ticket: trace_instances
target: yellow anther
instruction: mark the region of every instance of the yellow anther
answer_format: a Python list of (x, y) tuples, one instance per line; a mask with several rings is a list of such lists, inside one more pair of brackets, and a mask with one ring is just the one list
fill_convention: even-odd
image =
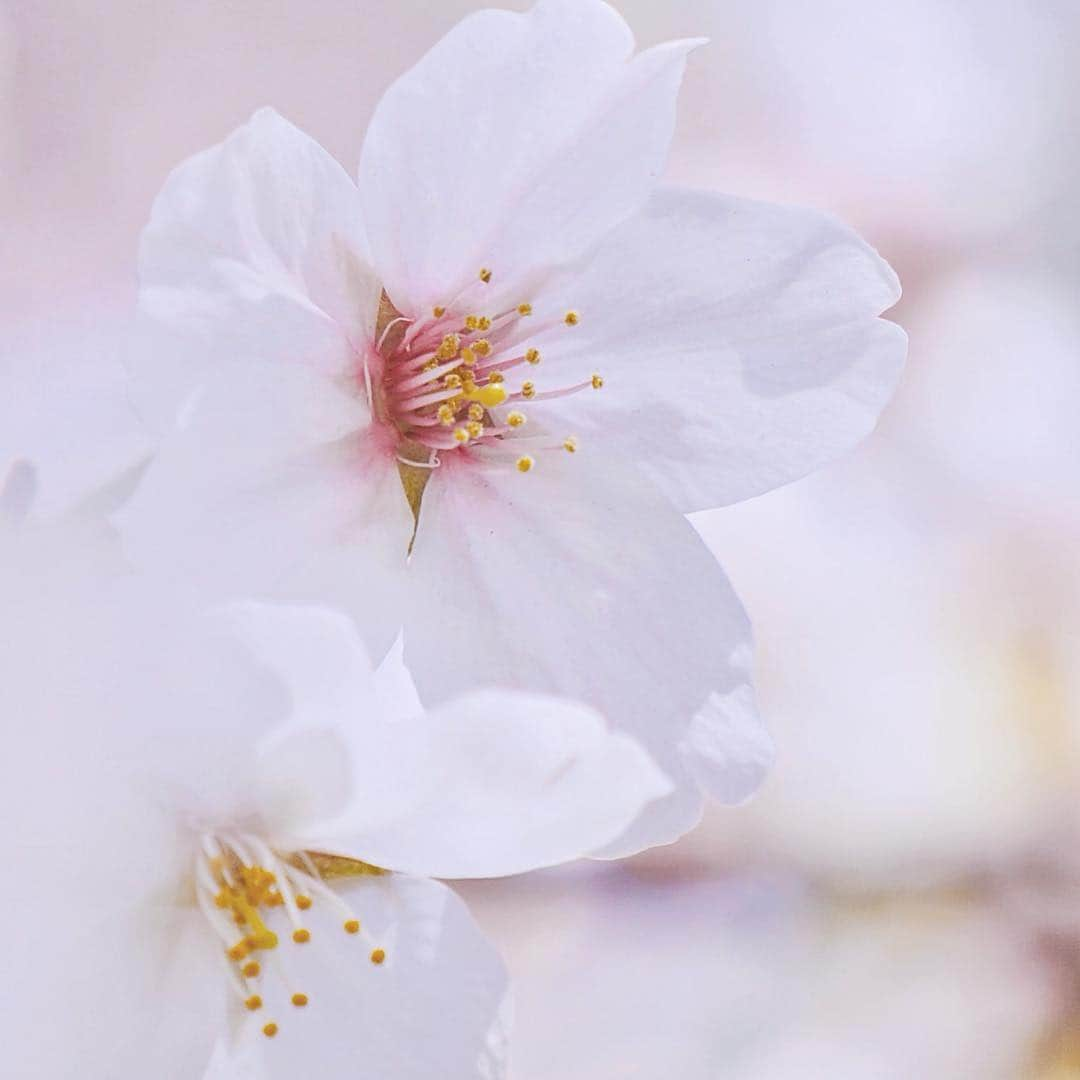
[(440, 305), (436, 305), (432, 310), (432, 313), (435, 318), (442, 318), (446, 311), (446, 308)]
[(344, 922), (344, 930), (350, 934), (357, 934), (360, 929), (360, 924), (358, 920), (354, 919), (350, 919)]
[(600, 389), (604, 384), (603, 378), (598, 374), (594, 373), (591, 377), (591, 384), (594, 389)]
[(259, 976), (261, 969), (259, 963), (252, 961), (243, 966), (242, 973), (245, 978), (255, 978)]
[(482, 282), (486, 283), (490, 282), (492, 274), (491, 270), (487, 268), (482, 268), (479, 272), (479, 277)]
[(487, 374), (488, 384), (502, 384), (505, 380), (505, 376), (501, 371), (495, 370)]
[(528, 380), (522, 383), (521, 393), (524, 398), (531, 399), (535, 393), (535, 386), (533, 382)]
[(308, 1003), (308, 998), (306, 994), (300, 993), (296, 993), (292, 995), (291, 1000), (292, 1004), (297, 1007), (305, 1007)]
[(373, 964), (380, 965), (385, 961), (386, 956), (385, 951), (381, 948), (375, 948), (370, 955), (370, 959)]
[(474, 421), (481, 421), (485, 414), (485, 410), (483, 406), (477, 402), (475, 402), (469, 405), (468, 414), (469, 418)]
[(469, 432), (463, 427), (454, 428), (453, 437), (458, 443), (463, 445), (469, 441)]
[(534, 460), (531, 456), (523, 455), (517, 459), (516, 465), (518, 470), (523, 473), (526, 473), (531, 470), (534, 464)]
[(492, 326), (492, 318), (485, 316), (480, 316), (477, 320), (476, 329), (483, 331), (487, 331)]
[(564, 321), (567, 326), (575, 326), (579, 323), (580, 319), (578, 312), (572, 310), (567, 312), (564, 317)]
[(527, 303), (518, 304), (517, 311), (520, 316), (528, 316), (532, 314), (532, 304)]
[(577, 452), (578, 446), (578, 441), (576, 437), (570, 436), (565, 439), (562, 445), (565, 450), (571, 453)]
[(455, 420), (455, 415), (454, 411), (449, 405), (444, 403), (437, 409), (437, 416), (440, 422), (444, 426), (451, 426)]
[(229, 899), (226, 893), (224, 891), (217, 894), (214, 899), (215, 906), (219, 908), (223, 909), (229, 906)]
[(301, 910), (307, 910), (311, 908), (312, 904), (311, 898), (302, 894), (298, 894), (296, 897), (296, 905)]
[(525, 358), (528, 363), (534, 365), (539, 364), (541, 357), (541, 355), (538, 349), (534, 348), (529, 348), (525, 354)]
[(441, 360), (449, 360), (456, 356), (460, 348), (460, 338), (458, 334), (454, 333), (450, 333), (444, 336), (436, 352), (436, 359)]
[(470, 331), (476, 331), (479, 327), (479, 316), (471, 314), (465, 317), (465, 328)]
[(311, 935), (307, 929), (303, 928), (296, 929), (292, 936), (293, 941), (297, 943), (306, 943), (310, 941)]
[(246, 958), (249, 954), (250, 948), (246, 940), (234, 944), (228, 949), (227, 954), (230, 959), (237, 962)]
[(473, 351), (480, 357), (487, 357), (491, 351), (491, 343), (486, 339), (479, 339), (472, 344)]
[(480, 438), (483, 433), (483, 425), (479, 422), (475, 420), (470, 420), (466, 426), (470, 438), (475, 439)]
[(461, 360), (463, 364), (470, 367), (476, 364), (477, 358), (475, 351), (471, 347), (467, 346), (461, 350)]
[(443, 385), (449, 388), (456, 388), (462, 385), (462, 376), (456, 372), (451, 372), (443, 377)]
[(514, 428), (519, 427), (526, 423), (526, 418), (525, 414), (516, 410), (509, 413), (506, 418), (508, 425)]
[(263, 1003), (261, 997), (258, 995), (252, 995), (245, 1000), (245, 1007), (250, 1011), (255, 1011), (261, 1008)]
[(430, 371), (439, 365), (436, 360), (432, 359), (424, 364), (421, 369), (423, 371)]
[(277, 1024), (272, 1022), (265, 1025), (262, 1030), (265, 1036), (271, 1038), (277, 1034), (278, 1030)]

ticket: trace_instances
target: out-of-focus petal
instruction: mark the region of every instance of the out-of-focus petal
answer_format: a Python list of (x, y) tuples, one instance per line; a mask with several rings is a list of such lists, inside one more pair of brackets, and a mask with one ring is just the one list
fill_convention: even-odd
[(733, 503), (804, 475), (852, 447), (871, 430), (896, 385), (906, 353), (906, 336), (899, 326), (876, 317), (899, 299), (899, 283), (888, 265), (849, 228), (819, 212), (705, 194), (666, 190), (655, 195), (645, 210), (608, 239), (580, 275), (558, 282), (559, 298), (581, 313), (581, 325), (543, 345), (542, 375), (600, 370), (605, 377), (603, 402), (585, 394), (543, 403), (574, 431), (635, 459), (685, 512)]
[(92, 321), (82, 317), (43, 325), (17, 327), (4, 335), (0, 348), (0, 490), (14, 461), (32, 463), (34, 475), (33, 517), (56, 518), (100, 492), (141, 462), (149, 450), (149, 441), (128, 399), (126, 375), (121, 358), (132, 329), (121, 320), (110, 321), (94, 311)]
[[(478, 305), (494, 305), (508, 298), (503, 286), (521, 285), (523, 276), (573, 259), (642, 204), (663, 167), (674, 124), (675, 100), (691, 42), (676, 42), (652, 48), (635, 57), (632, 33), (613, 8), (599, 0), (542, 0), (524, 14), (493, 10), (479, 11), (460, 22), (384, 95), (368, 128), (360, 168), (360, 185), (374, 264), (397, 308), (415, 316), (473, 286)], [(478, 282), (481, 268), (493, 270), (490, 286)], [(530, 298), (515, 294), (513, 304)]]
[(675, 793), (650, 805), (628, 833), (604, 852), (613, 854), (672, 840), (692, 826), (700, 815), (701, 797), (678, 748), (693, 717), (712, 692), (725, 693), (746, 682), (747, 619), (722, 570), (685, 519), (644, 479), (585, 451), (574, 455), (546, 453), (526, 476), (509, 466), (446, 460), (427, 487), (411, 567), (413, 578), (405, 637), (406, 657), (425, 701), (463, 692), (478, 681), (561, 694), (596, 707), (610, 722), (639, 739), (677, 786)]

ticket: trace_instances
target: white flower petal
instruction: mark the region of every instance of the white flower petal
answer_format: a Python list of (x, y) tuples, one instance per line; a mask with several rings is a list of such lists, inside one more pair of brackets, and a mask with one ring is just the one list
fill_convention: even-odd
[(297, 366), (278, 365), (267, 369), (237, 363), (205, 386), (182, 428), (169, 435), (117, 520), (128, 555), (139, 568), (187, 578), (218, 600), (249, 596), (301, 602), (328, 602), (350, 610), (365, 631), (373, 655), (389, 647), (400, 624), (391, 609), (413, 525), (391, 448), (380, 446), (377, 429), (365, 427), (366, 407), (320, 374)]
[(196, 155), (174, 169), (157, 199), (140, 245), (140, 310), (153, 322), (165, 324), (180, 336), (175, 351), (151, 340), (136, 361), (141, 401), (154, 403), (150, 395), (157, 383), (177, 397), (175, 365), (184, 367), (194, 386), (203, 369), (238, 360), (312, 365), (324, 371), (341, 372), (354, 362), (356, 347), (371, 337), (380, 290), (369, 269), (356, 183), (324, 149), (272, 110), (264, 108), (220, 144)]
[(581, 312), (581, 324), (543, 348), (545, 371), (603, 372), (603, 402), (587, 394), (545, 403), (545, 410), (562, 415), (570, 429), (636, 459), (685, 512), (732, 503), (800, 477), (851, 448), (871, 430), (896, 385), (906, 353), (906, 335), (897, 325), (875, 317), (899, 299), (899, 284), (889, 266), (849, 228), (819, 212), (705, 194), (666, 190), (655, 195), (643, 212), (608, 238), (581, 274), (558, 282), (559, 301)]
[[(461, 21), (383, 96), (367, 132), (360, 168), (360, 184), (374, 263), (396, 307), (413, 315), (456, 296), (464, 286), (477, 285), (477, 303), (496, 303), (505, 297), (504, 286), (521, 282), (522, 276), (574, 259), (642, 203), (663, 167), (674, 124), (675, 99), (691, 42), (670, 42), (633, 57), (633, 35), (614, 9), (599, 0), (542, 0), (524, 14), (484, 9)], [(485, 267), (494, 271), (490, 286), (478, 285), (478, 272)]]
[[(367, 959), (371, 945), (359, 936), (347, 936), (335, 922), (311, 922), (311, 944), (293, 952), (289, 981), (309, 997), (309, 1004), (300, 1010), (266, 992), (264, 1010), (249, 1016), (230, 1052), (250, 1069), (257, 1059), (267, 1080), (293, 1080), (297, 1077), (367, 1076), (397, 1080), (432, 1080), (435, 1076), (462, 1080), (501, 1080), (505, 1075), (504, 1033), (507, 985), (505, 968), (491, 944), (483, 937), (461, 900), (444, 885), (399, 875), (364, 879), (336, 890), (355, 911), (370, 939), (386, 949), (385, 963), (376, 966)], [(271, 1018), (280, 1026), (275, 1039), (267, 1039), (260, 1029)]]
[(486, 877), (508, 875), (581, 857), (618, 837), (648, 803), (671, 792), (673, 786), (634, 740), (610, 730), (596, 712), (570, 702), (533, 694), (489, 690), (468, 694), (429, 714), (401, 722), (362, 724), (363, 736), (359, 741), (357, 797), (353, 807), (321, 834), (338, 849), (385, 867), (436, 877)]
[(635, 828), (605, 855), (672, 840), (692, 826), (700, 814), (701, 798), (678, 749), (693, 716), (712, 692), (727, 693), (748, 680), (744, 660), (750, 633), (746, 617), (722, 570), (689, 524), (646, 481), (583, 450), (575, 455), (545, 453), (526, 476), (509, 466), (448, 461), (427, 487), (411, 567), (414, 576), (405, 639), (407, 660), (425, 701), (464, 691), (478, 680), (564, 695), (596, 707), (609, 721), (639, 739), (678, 787), (672, 795), (647, 807)]
[(724, 694), (713, 693), (693, 719), (684, 748), (690, 758), (692, 770), (704, 787), (716, 798), (728, 804), (738, 804), (745, 801), (756, 792), (775, 762), (776, 750), (772, 738), (761, 722), (752, 685), (745, 683)]

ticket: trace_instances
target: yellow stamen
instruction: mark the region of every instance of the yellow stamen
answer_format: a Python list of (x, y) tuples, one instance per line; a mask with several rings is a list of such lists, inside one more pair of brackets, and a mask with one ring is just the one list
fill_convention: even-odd
[(578, 312), (572, 310), (567, 312), (564, 317), (564, 321), (567, 326), (575, 326), (579, 323), (580, 319)]
[(454, 423), (455, 419), (455, 415), (454, 411), (448, 404), (443, 403), (437, 411), (437, 416), (441, 424), (448, 427)]
[(578, 446), (578, 441), (576, 437), (570, 436), (565, 439), (562, 445), (565, 450), (571, 453), (577, 452)]
[(534, 464), (534, 459), (530, 456), (524, 455), (517, 459), (516, 465), (518, 470), (523, 473), (526, 473), (531, 470)]
[(300, 894), (296, 896), (296, 905), (301, 910), (307, 910), (311, 908), (312, 904), (311, 898), (305, 895)]
[(432, 313), (435, 318), (440, 318), (446, 313), (446, 308), (442, 306), (438, 305), (432, 309)]
[(509, 426), (516, 428), (522, 426), (526, 421), (526, 417), (524, 413), (515, 410), (509, 413), (506, 418)]
[(470, 420), (466, 426), (470, 438), (476, 439), (481, 437), (483, 433), (483, 425), (479, 422), (475, 420)]
[(460, 374), (452, 371), (443, 377), (443, 385), (448, 388), (456, 388), (462, 386), (462, 378)]
[(491, 270), (487, 268), (482, 268), (479, 273), (479, 277), (482, 282), (486, 283), (490, 282), (492, 274)]
[(469, 432), (463, 427), (454, 428), (453, 437), (458, 443), (463, 445), (469, 441)]
[(261, 1008), (263, 1003), (261, 997), (258, 995), (252, 995), (245, 1000), (245, 1007), (250, 1011), (256, 1011)]
[(490, 329), (492, 322), (491, 318), (484, 316), (480, 316), (477, 320), (476, 329), (483, 331)]
[(535, 393), (535, 384), (531, 381), (526, 381), (522, 383), (521, 393), (524, 398), (529, 399), (533, 397)]
[(277, 1024), (272, 1022), (265, 1025), (262, 1030), (265, 1036), (271, 1038), (277, 1034), (278, 1030)]
[(477, 358), (476, 354), (471, 347), (467, 346), (461, 350), (461, 362), (470, 367), (475, 365)]
[(480, 357), (487, 357), (491, 351), (491, 343), (486, 339), (479, 339), (472, 344), (473, 351)]
[(594, 389), (599, 389), (603, 387), (604, 381), (600, 375), (594, 373), (591, 378), (591, 384)]
[(349, 919), (344, 924), (344, 930), (350, 934), (357, 934), (360, 929), (360, 924), (358, 920), (354, 919)]
[(517, 311), (520, 316), (528, 316), (532, 314), (532, 304), (527, 303), (518, 304)]
[(246, 979), (257, 978), (261, 970), (259, 963), (251, 961), (242, 968), (242, 973)]
[(539, 364), (541, 357), (541, 355), (538, 349), (534, 348), (529, 348), (525, 354), (525, 358), (528, 363), (534, 365)]
[(504, 374), (500, 371), (497, 370), (489, 372), (487, 377), (489, 384), (500, 384), (504, 382), (505, 378)]
[(484, 407), (476, 401), (469, 406), (468, 413), (469, 418), (474, 421), (480, 421), (484, 418), (485, 411)]
[(311, 937), (310, 931), (304, 928), (300, 928), (295, 930), (292, 936), (293, 941), (297, 943), (306, 943), (310, 941)]
[(373, 964), (380, 965), (384, 962), (386, 956), (385, 951), (381, 948), (375, 948), (370, 955), (370, 959)]
[(470, 331), (474, 331), (478, 329), (479, 325), (479, 316), (472, 314), (465, 316), (465, 328)]
[(305, 1007), (308, 1003), (308, 996), (302, 993), (296, 993), (292, 995), (291, 1000), (292, 1004), (297, 1007)]

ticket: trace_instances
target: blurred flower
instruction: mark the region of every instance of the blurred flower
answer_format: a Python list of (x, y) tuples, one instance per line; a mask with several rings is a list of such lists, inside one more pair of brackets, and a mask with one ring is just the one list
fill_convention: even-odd
[[(669, 190), (650, 195), (667, 151), (689, 40), (634, 54), (629, 28), (605, 3), (544, 0), (525, 15), (485, 10), (466, 19), (385, 94), (366, 135), (358, 187), (319, 146), (267, 109), (223, 143), (177, 168), (157, 201), (141, 250), (143, 311), (175, 332), (182, 363), (159, 362), (163, 337), (139, 360), (143, 396), (155, 409), (180, 400), (179, 419), (120, 519), (128, 550), (139, 564), (197, 576), (216, 594), (255, 593), (327, 601), (352, 611), (377, 649), (405, 625), (405, 648), (422, 696), (442, 697), (482, 679), (557, 691), (590, 702), (644, 741), (680, 786), (619, 848), (624, 851), (674, 838), (700, 815), (698, 783), (728, 802), (744, 799), (768, 768), (772, 748), (757, 722), (748, 681), (749, 632), (741, 607), (682, 512), (748, 497), (802, 474), (842, 452), (870, 429), (898, 377), (905, 335), (876, 316), (899, 296), (895, 275), (855, 234), (820, 214)], [(373, 625), (365, 613), (394, 610), (394, 623)], [(606, 364), (616, 384), (597, 397)]]
[(515, 978), (514, 1076), (523, 1080), (591, 1080), (596, 1076), (677, 1077), (681, 1080), (785, 1080), (802, 1077), (862, 1080), (893, 1078), (1028, 1077), (1027, 1058), (1059, 996), (1059, 979), (1044, 967), (1022, 929), (993, 903), (957, 894), (865, 898), (817, 893), (789, 872), (732, 872), (713, 880), (689, 880), (635, 873), (635, 863), (607, 866), (591, 864), (505, 881), (468, 885), (469, 905), (504, 949)]
[[(2, 998), (8, 1068), (17, 1075), (199, 1076), (210, 1060), (229, 1077), (244, 1064), (264, 1076), (342, 1075), (359, 1067), (381, 1077), (501, 1077), (504, 979), (501, 963), (451, 891), (418, 875), (491, 876), (575, 858), (616, 836), (647, 801), (670, 787), (640, 748), (583, 707), (534, 696), (486, 691), (422, 716), (387, 715), (351, 622), (334, 611), (243, 604), (207, 617), (167, 604), (159, 593), (131, 592), (109, 605), (46, 611), (34, 600), (4, 611), (21, 633), (5, 636), (0, 665), (6, 707), (20, 725), (19, 752), (6, 755), (0, 797), (6, 819), (20, 821), (19, 842), (4, 864), (9, 916), (20, 931), (6, 960), (19, 974)], [(35, 659), (44, 649), (51, 658), (47, 679)], [(62, 1032), (42, 1019), (60, 1009)]]

